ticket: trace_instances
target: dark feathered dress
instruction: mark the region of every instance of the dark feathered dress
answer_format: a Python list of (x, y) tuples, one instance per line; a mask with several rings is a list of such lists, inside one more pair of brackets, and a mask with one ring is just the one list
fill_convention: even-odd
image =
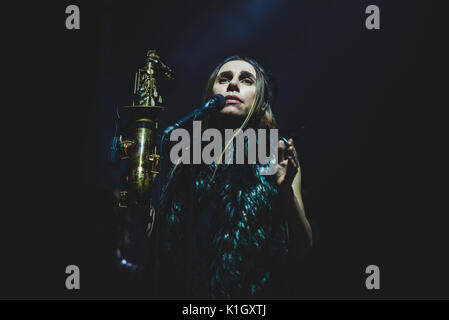
[(164, 187), (157, 220), (158, 236), (158, 287), (160, 297), (210, 299), (277, 298), (282, 292), (285, 278), (282, 274), (288, 257), (286, 226), (279, 207), (278, 191), (274, 176), (264, 176), (259, 173), (260, 164), (230, 165), (219, 165), (214, 178), (212, 178), (216, 165), (179, 165)]

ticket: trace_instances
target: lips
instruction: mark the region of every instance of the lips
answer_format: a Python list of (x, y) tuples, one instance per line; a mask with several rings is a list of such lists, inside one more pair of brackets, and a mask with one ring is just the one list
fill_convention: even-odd
[(243, 101), (241, 99), (234, 95), (229, 95), (225, 97), (226, 99), (226, 104), (233, 104), (242, 103)]

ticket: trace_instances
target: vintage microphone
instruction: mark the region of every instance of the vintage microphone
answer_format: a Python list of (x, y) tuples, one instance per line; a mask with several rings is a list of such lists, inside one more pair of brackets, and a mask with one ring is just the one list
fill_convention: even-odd
[(216, 94), (211, 96), (202, 107), (194, 110), (188, 115), (183, 118), (171, 126), (168, 127), (163, 133), (163, 137), (169, 134), (173, 130), (182, 126), (187, 122), (194, 121), (201, 118), (205, 115), (220, 110), (225, 106), (226, 100), (224, 96), (220, 94)]
[(163, 133), (161, 137), (160, 146), (160, 153), (163, 157), (163, 146), (165, 138), (175, 129), (181, 127), (187, 123), (200, 119), (209, 114), (220, 111), (226, 105), (226, 100), (224, 96), (220, 94), (215, 94), (208, 99), (202, 107), (194, 110), (188, 115), (184, 117), (178, 121), (174, 124), (166, 128)]

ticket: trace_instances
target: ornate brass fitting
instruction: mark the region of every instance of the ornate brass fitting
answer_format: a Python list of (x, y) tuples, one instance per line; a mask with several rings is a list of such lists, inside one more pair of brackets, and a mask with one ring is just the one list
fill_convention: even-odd
[(136, 72), (135, 79), (134, 94), (140, 97), (139, 104), (145, 106), (156, 106), (156, 99), (160, 105), (162, 102), (162, 96), (158, 94), (157, 90), (156, 81), (154, 77), (155, 69), (154, 71), (155, 66), (160, 66), (165, 75), (169, 79), (173, 79), (173, 75), (172, 70), (161, 61), (155, 50), (149, 50), (146, 57), (145, 65), (145, 69), (140, 69)]

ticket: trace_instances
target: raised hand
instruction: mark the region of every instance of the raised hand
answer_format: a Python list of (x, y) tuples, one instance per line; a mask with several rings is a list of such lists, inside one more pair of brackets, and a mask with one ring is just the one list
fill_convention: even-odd
[[(289, 138), (287, 145), (282, 139), (278, 143), (278, 168), (276, 174), (276, 180), (278, 185), (283, 187), (286, 186), (291, 186), (293, 183), (295, 181), (295, 183), (300, 183), (301, 172), (300, 171), (300, 166), (297, 154), (293, 143), (293, 139)], [(287, 158), (286, 151), (286, 146), (290, 154)], [(297, 177), (298, 182), (296, 182), (294, 177)]]

